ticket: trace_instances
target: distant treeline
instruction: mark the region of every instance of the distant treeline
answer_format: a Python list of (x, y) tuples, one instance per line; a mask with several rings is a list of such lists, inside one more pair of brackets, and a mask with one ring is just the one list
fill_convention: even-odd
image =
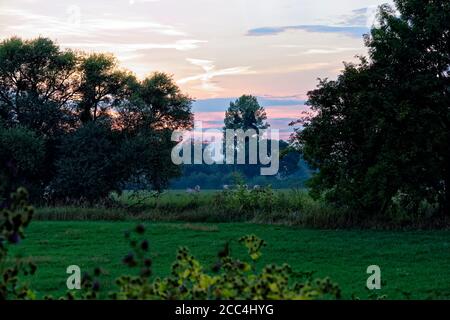
[[(231, 186), (236, 184), (238, 180), (246, 184), (250, 187), (259, 186), (271, 186), (276, 189), (297, 188), (305, 188), (305, 183), (312, 175), (313, 171), (297, 152), (291, 152), (281, 155), (278, 175), (272, 176), (262, 176), (260, 173), (261, 164), (251, 165), (252, 164), (238, 165), (233, 165), (215, 164), (211, 165), (203, 164), (199, 165), (193, 164), (182, 165), (182, 176), (174, 179), (170, 182), (170, 188), (175, 189), (184, 189), (199, 186), (203, 189), (222, 189), (226, 186)], [(279, 141), (280, 150), (287, 150), (289, 144), (284, 141)]]

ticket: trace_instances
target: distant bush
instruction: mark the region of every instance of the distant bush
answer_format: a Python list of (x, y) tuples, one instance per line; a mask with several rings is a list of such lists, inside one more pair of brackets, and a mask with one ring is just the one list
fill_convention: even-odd
[(272, 189), (270, 186), (258, 188), (250, 189), (243, 185), (237, 185), (235, 189), (229, 190), (224, 190), (223, 192), (217, 193), (214, 199), (214, 205), (217, 209), (243, 219), (250, 217), (254, 217), (256, 213), (272, 213), (276, 209), (281, 209), (276, 207), (277, 194)]

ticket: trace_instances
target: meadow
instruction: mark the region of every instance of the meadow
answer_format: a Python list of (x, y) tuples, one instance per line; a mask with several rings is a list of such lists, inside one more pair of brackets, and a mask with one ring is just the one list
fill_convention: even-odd
[[(367, 276), (366, 270), (369, 265), (380, 265), (382, 275), (382, 289), (376, 294), (391, 299), (450, 299), (450, 231), (435, 231), (318, 230), (286, 226), (245, 223), (146, 223), (147, 234), (153, 261), (153, 276), (168, 276), (178, 246), (186, 246), (206, 266), (212, 266), (217, 258), (217, 253), (227, 241), (236, 239), (247, 234), (254, 234), (264, 239), (268, 244), (258, 265), (289, 263), (296, 272), (315, 271), (314, 277), (329, 277), (340, 285), (345, 299), (359, 298), (364, 299), (372, 298), (365, 288)], [(57, 297), (66, 293), (66, 268), (70, 265), (79, 265), (83, 271), (90, 271), (99, 266), (106, 272), (101, 279), (102, 291), (106, 292), (114, 286), (114, 278), (131, 271), (121, 262), (129, 249), (123, 233), (137, 225), (135, 221), (96, 222), (92, 221), (33, 221), (27, 230), (27, 238), (12, 249), (10, 257), (20, 257), (33, 260), (38, 266), (37, 276), (25, 279), (41, 298), (46, 295)], [(246, 251), (235, 242), (231, 242), (233, 255), (244, 258)]]
[[(306, 190), (298, 189), (273, 190), (269, 187), (256, 189), (239, 186), (231, 190), (215, 190), (188, 193), (184, 190), (172, 190), (159, 194), (127, 191), (120, 194), (112, 194), (109, 198), (95, 204), (89, 203), (56, 204), (37, 208), (31, 224), (26, 231), (27, 238), (13, 248), (11, 257), (33, 261), (38, 267), (38, 273), (33, 277), (24, 278), (40, 299), (46, 296), (60, 297), (66, 293), (66, 268), (71, 265), (79, 265), (84, 272), (92, 272), (97, 266), (105, 270), (101, 280), (103, 298), (115, 287), (115, 278), (133, 272), (121, 261), (130, 249), (124, 235), (126, 231), (132, 229), (139, 223), (145, 223), (151, 252), (153, 277), (168, 277), (178, 247), (187, 246), (209, 272), (217, 260), (217, 254), (227, 241), (231, 241), (232, 254), (241, 260), (247, 257), (246, 251), (236, 241), (241, 237), (252, 233), (268, 242), (258, 266), (262, 267), (268, 264), (289, 264), (297, 273), (292, 280), (300, 280), (302, 272), (313, 272), (315, 277), (322, 278), (329, 277), (341, 286), (343, 299), (372, 299), (376, 298), (399, 299), (450, 299), (450, 232), (448, 228), (434, 228), (428, 225), (421, 225), (420, 220), (413, 216), (394, 215), (390, 220), (355, 220), (354, 215), (337, 210), (321, 201), (312, 199)], [(380, 265), (382, 276), (382, 289), (375, 292), (366, 290), (367, 268), (371, 265)]]

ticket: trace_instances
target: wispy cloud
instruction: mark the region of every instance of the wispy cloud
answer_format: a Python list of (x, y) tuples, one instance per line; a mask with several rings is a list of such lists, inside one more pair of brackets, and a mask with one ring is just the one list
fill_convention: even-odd
[(360, 37), (369, 31), (369, 28), (361, 26), (338, 26), (316, 25), (297, 25), (293, 26), (269, 27), (256, 28), (249, 30), (247, 33), (248, 36), (266, 36), (277, 35), (289, 31), (296, 30), (300, 30), (308, 32), (317, 33), (339, 33), (344, 34), (351, 37)]
[(132, 4), (139, 3), (147, 3), (160, 2), (160, 0), (129, 0), (129, 4), (134, 5)]
[(374, 5), (367, 7), (354, 10), (350, 13), (333, 19), (336, 22), (329, 24), (307, 25), (290, 25), (286, 26), (264, 27), (250, 29), (247, 33), (248, 36), (264, 36), (277, 35), (288, 31), (299, 30), (314, 33), (332, 33), (343, 34), (352, 37), (360, 37), (369, 31), (372, 26), (376, 21), (376, 18), (378, 7)]
[[(299, 57), (305, 55), (321, 55), (334, 54), (346, 52), (354, 52), (356, 53), (361, 51), (361, 47), (321, 47), (317, 48), (311, 48), (309, 49), (303, 48), (304, 50), (297, 53), (291, 53), (286, 56), (293, 57)], [(292, 46), (286, 46), (285, 48), (291, 49), (295, 49), (298, 47)]]
[(234, 0), (230, 1), (214, 0), (191, 0), (187, 1), (159, 0), (80, 0), (62, 1), (40, 0), (0, 0), (0, 40), (15, 36), (28, 39), (40, 36), (52, 38), (63, 48), (80, 49), (89, 52), (109, 52), (118, 57), (121, 67), (131, 70), (139, 77), (144, 77), (154, 70), (170, 73), (180, 80), (182, 90), (197, 98), (231, 97), (249, 93), (260, 96), (267, 94), (286, 97), (300, 93), (300, 98), (305, 98), (306, 92), (315, 86), (317, 77), (325, 76), (332, 77), (339, 72), (342, 60), (351, 59), (357, 53), (365, 53), (360, 36), (368, 30), (366, 18), (369, 6), (392, 1), (388, 0), (367, 0), (349, 1), (323, 0), (319, 1), (303, 0)]
[(330, 66), (330, 63), (326, 62), (318, 62), (316, 63), (308, 63), (295, 65), (285, 66), (276, 66), (267, 68), (263, 68), (249, 72), (249, 74), (260, 75), (284, 74), (295, 73), (312, 70), (322, 69)]
[(378, 6), (373, 5), (368, 7), (354, 10), (349, 14), (341, 16), (338, 24), (342, 25), (361, 26), (365, 26), (369, 29), (376, 21), (376, 19), (378, 10)]
[(63, 47), (77, 48), (82, 49), (99, 49), (109, 51), (113, 49), (116, 51), (125, 52), (130, 52), (143, 50), (160, 49), (173, 49), (181, 51), (187, 51), (192, 50), (198, 48), (200, 43), (206, 43), (207, 41), (203, 40), (187, 39), (185, 40), (179, 40), (174, 42), (162, 43), (124, 43), (102, 42), (93, 42), (67, 43), (63, 43)]
[(345, 52), (352, 51), (356, 51), (361, 49), (359, 48), (315, 48), (317, 49), (312, 48), (314, 49), (309, 49), (302, 53), (305, 54), (329, 54)]
[(244, 74), (249, 72), (250, 68), (249, 66), (241, 66), (222, 69), (217, 69), (213, 61), (207, 60), (187, 58), (186, 60), (190, 63), (203, 69), (205, 71), (199, 74), (181, 79), (177, 81), (180, 84), (185, 84), (190, 82), (199, 81), (201, 89), (210, 92), (214, 92), (223, 90), (212, 80), (217, 77), (235, 75), (240, 74)]
[[(155, 33), (170, 36), (187, 36), (185, 32), (169, 25), (153, 22), (146, 20), (126, 19), (123, 17), (118, 17), (110, 16), (106, 18), (88, 18), (81, 14), (79, 7), (73, 6), (68, 8), (66, 16), (60, 17), (50, 16), (32, 13), (22, 9), (2, 9), (0, 12), (1, 21), (6, 21), (0, 25), (8, 31), (15, 32), (22, 31), (37, 32), (41, 34), (50, 34), (54, 37), (60, 35), (72, 35), (89, 36), (95, 34), (107, 32), (132, 32)], [(9, 24), (8, 19), (21, 23)]]
[(99, 31), (134, 31), (138, 30), (150, 32), (154, 32), (166, 35), (177, 36), (183, 36), (187, 35), (184, 31), (179, 30), (172, 26), (151, 22), (146, 21), (124, 20), (114, 20), (113, 24), (111, 19), (105, 19), (97, 18), (95, 19), (90, 19), (86, 21), (87, 28), (94, 31), (98, 30)]

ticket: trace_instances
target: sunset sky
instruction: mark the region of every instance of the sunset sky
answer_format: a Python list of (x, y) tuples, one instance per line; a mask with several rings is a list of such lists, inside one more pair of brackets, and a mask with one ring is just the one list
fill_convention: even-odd
[(149, 0), (83, 0), (61, 1), (39, 0), (0, 0), (0, 39), (15, 36), (26, 38), (44, 36), (56, 41), (64, 48), (72, 48), (92, 52), (97, 51), (114, 53), (118, 58), (122, 67), (135, 72), (138, 77), (142, 78), (154, 71), (163, 71), (171, 74), (183, 90), (199, 100), (195, 105), (196, 120), (203, 120), (206, 127), (222, 127), (224, 111), (232, 98), (245, 94), (257, 95), (266, 108), (272, 128), (279, 128), (287, 135), (289, 122), (299, 116), (307, 91), (316, 87), (317, 78), (334, 78), (342, 68), (342, 61), (353, 61), (356, 54), (366, 54), (361, 35), (367, 32), (374, 19), (375, 7), (389, 0)]

